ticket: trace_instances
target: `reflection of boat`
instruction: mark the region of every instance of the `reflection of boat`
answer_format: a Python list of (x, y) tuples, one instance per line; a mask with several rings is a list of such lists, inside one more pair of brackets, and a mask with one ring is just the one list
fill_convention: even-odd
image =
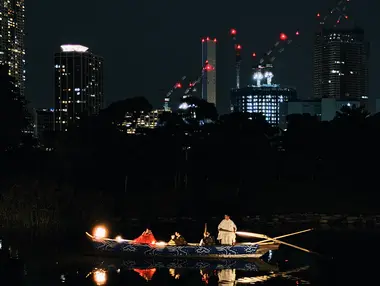
[(234, 269), (223, 269), (218, 272), (218, 285), (230, 286), (234, 286), (235, 285), (236, 277), (236, 270)]
[(236, 280), (234, 285), (241, 284), (252, 284), (261, 283), (274, 278), (281, 277), (290, 280), (294, 280), (298, 282), (295, 284), (301, 284), (305, 285), (306, 284), (310, 284), (310, 282), (299, 278), (292, 275), (293, 274), (308, 270), (310, 266), (306, 266), (304, 267), (298, 268), (290, 270), (285, 272), (271, 273), (266, 275), (250, 277), (246, 277), (240, 278)]
[(173, 257), (196, 258), (223, 259), (230, 258), (234, 259), (255, 258), (259, 258), (271, 250), (276, 250), (279, 248), (279, 244), (271, 242), (260, 244), (250, 243), (252, 244), (239, 244), (232, 246), (223, 246), (219, 245), (213, 246), (200, 246), (196, 244), (191, 244), (184, 246), (170, 246), (163, 242), (159, 242), (152, 244), (134, 244), (131, 240), (121, 239), (120, 237), (113, 239), (102, 237), (97, 237), (90, 234), (86, 233), (91, 240), (96, 250), (105, 253), (142, 256), (155, 257)]
[(134, 268), (136, 269), (132, 269), (137, 273), (143, 278), (147, 281), (153, 280), (152, 279), (154, 275), (157, 270), (154, 268), (146, 269), (142, 269)]
[(241, 259), (237, 260), (228, 259), (222, 260), (208, 260), (186, 259), (169, 259), (151, 259), (129, 260), (125, 260), (121, 262), (118, 262), (107, 260), (103, 262), (103, 267), (107, 264), (109, 269), (148, 269), (204, 269), (212, 270), (227, 269), (233, 269), (245, 271), (263, 272), (274, 271), (274, 272), (278, 271), (278, 267), (274, 265), (271, 265), (259, 259), (251, 259), (245, 260)]
[(102, 286), (106, 284), (107, 282), (107, 274), (105, 270), (101, 269), (95, 269), (89, 274), (92, 274), (93, 280), (97, 286)]

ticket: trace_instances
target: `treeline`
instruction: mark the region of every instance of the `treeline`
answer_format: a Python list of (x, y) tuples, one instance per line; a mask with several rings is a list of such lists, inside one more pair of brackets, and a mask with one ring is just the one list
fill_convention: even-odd
[(310, 114), (288, 116), (288, 127), (286, 131), (271, 127), (260, 114), (249, 115), (237, 113), (222, 116), (210, 123), (201, 126), (197, 121), (185, 121), (177, 114), (164, 114), (159, 127), (153, 130), (146, 130), (140, 135), (127, 134), (122, 128), (126, 113), (152, 108), (142, 100), (127, 100), (111, 106), (96, 117), (83, 117), (79, 125), (64, 133), (46, 134), (45, 142), (54, 150), (48, 153), (42, 148), (22, 146), (1, 153), (1, 180), (0, 225), (36, 228), (61, 229), (80, 227), (106, 219), (122, 222), (125, 217), (169, 215), (204, 215), (227, 211), (245, 214), (261, 212), (283, 212), (304, 211), (337, 212), (377, 211), (377, 166), (380, 156), (379, 147), (380, 115), (369, 116), (363, 109), (344, 107), (332, 122), (321, 122)]

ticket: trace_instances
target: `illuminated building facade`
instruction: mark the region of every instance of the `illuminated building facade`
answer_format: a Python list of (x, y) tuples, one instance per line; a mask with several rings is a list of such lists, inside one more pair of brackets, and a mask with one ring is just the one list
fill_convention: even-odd
[(147, 113), (141, 112), (141, 114), (136, 120), (135, 117), (131, 115), (133, 114), (126, 114), (125, 119), (121, 126), (120, 130), (125, 130), (129, 134), (139, 134), (139, 129), (153, 129), (157, 127), (159, 122), (160, 116), (166, 111), (162, 109), (156, 109), (158, 110), (153, 110)]
[(280, 104), (297, 98), (296, 89), (280, 87), (279, 85), (263, 85), (261, 86), (249, 86), (238, 89), (232, 89), (231, 94), (231, 104), (233, 112), (254, 113), (260, 113), (264, 115), (267, 122), (274, 126), (278, 126), (280, 122)]
[(144, 115), (144, 114), (141, 115), (137, 122), (137, 126), (141, 128), (149, 128), (151, 129), (156, 128), (159, 122), (160, 115), (163, 114), (164, 110), (153, 110), (147, 114)]
[(208, 37), (203, 39), (202, 40), (202, 66), (205, 66), (206, 61), (212, 68), (206, 71), (203, 76), (202, 81), (202, 98), (210, 103), (216, 104), (216, 51), (217, 39), (211, 39)]
[(55, 54), (55, 110), (54, 115), (55, 131), (67, 131), (68, 127), (75, 125), (75, 122), (80, 118), (81, 114), (92, 115), (98, 114), (104, 103), (103, 80), (103, 58), (89, 52), (88, 48), (80, 45), (63, 45), (60, 52)]
[(19, 89), (21, 96), (24, 96), (25, 82), (25, 52), (24, 39), (25, 33), (24, 29), (25, 21), (25, 11), (24, 0), (0, 0), (0, 65), (4, 64), (8, 66), (8, 74), (15, 79), (15, 87)]
[(364, 99), (368, 98), (369, 90), (369, 76), (368, 71), (369, 49), (369, 43), (364, 40), (364, 30), (357, 28), (356, 29), (342, 30), (335, 29), (327, 30), (317, 33), (315, 37), (314, 50), (313, 85), (315, 99), (324, 97), (331, 98), (343, 98), (347, 97), (360, 99)]

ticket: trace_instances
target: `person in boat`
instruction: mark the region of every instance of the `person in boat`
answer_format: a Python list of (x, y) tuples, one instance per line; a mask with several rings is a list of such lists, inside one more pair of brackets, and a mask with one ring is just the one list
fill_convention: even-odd
[(156, 242), (156, 240), (151, 230), (147, 228), (139, 237), (134, 240), (133, 239), (133, 243), (144, 244), (155, 244)]
[(175, 235), (171, 235), (171, 239), (169, 241), (167, 245), (171, 246), (175, 246), (176, 244), (175, 239)]
[(200, 246), (210, 246), (215, 245), (215, 241), (213, 236), (211, 236), (209, 232), (205, 232), (204, 235), (203, 239), (201, 239), (200, 244)]
[(219, 240), (222, 245), (235, 245), (236, 241), (236, 234), (237, 228), (234, 222), (231, 220), (229, 215), (225, 215), (224, 219), (221, 221), (218, 227), (218, 242)]
[(184, 237), (178, 232), (175, 232), (175, 239), (174, 239), (176, 246), (184, 246), (188, 244)]

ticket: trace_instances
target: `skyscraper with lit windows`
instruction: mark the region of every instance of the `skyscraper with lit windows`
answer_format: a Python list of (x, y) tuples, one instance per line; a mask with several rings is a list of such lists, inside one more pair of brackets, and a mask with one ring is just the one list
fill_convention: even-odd
[(249, 86), (242, 88), (231, 89), (231, 100), (232, 112), (253, 113), (259, 113), (263, 115), (267, 122), (273, 126), (278, 126), (280, 122), (280, 104), (291, 100), (295, 100), (297, 96), (296, 90), (292, 88), (283, 87), (273, 84), (270, 85), (266, 84), (261, 86)]
[(319, 98), (348, 98), (367, 99), (369, 94), (369, 75), (368, 71), (369, 59), (369, 44), (365, 39), (363, 30), (359, 28), (347, 29), (325, 29), (315, 34), (314, 53), (313, 82), (314, 92), (314, 97)]
[(204, 73), (202, 80), (202, 99), (206, 100), (207, 102), (212, 103), (216, 105), (216, 50), (217, 40), (208, 37), (202, 39), (202, 66), (206, 66), (206, 62), (211, 68)]
[(24, 0), (0, 0), (0, 64), (8, 65), (8, 75), (15, 79), (15, 87), (19, 89), (21, 96), (24, 96), (25, 82), (25, 50), (24, 41), (25, 33), (24, 29), (25, 23), (25, 11)]
[(82, 115), (94, 115), (98, 114), (104, 103), (103, 78), (103, 58), (91, 53), (87, 47), (80, 45), (61, 45), (61, 52), (55, 54), (55, 97), (54, 120), (55, 131), (66, 131), (71, 127), (75, 127), (77, 122)]

